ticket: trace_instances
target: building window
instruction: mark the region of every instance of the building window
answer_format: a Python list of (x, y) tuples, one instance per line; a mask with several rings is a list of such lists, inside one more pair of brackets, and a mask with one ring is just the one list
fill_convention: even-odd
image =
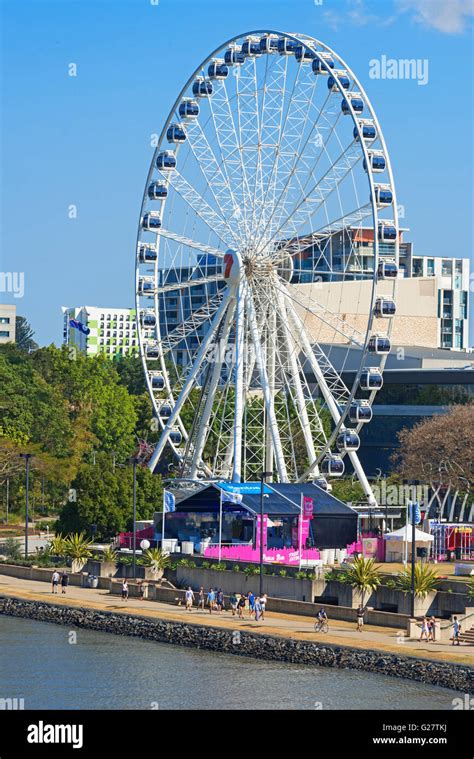
[(0, 324), (10, 324), (10, 318), (8, 317), (0, 317)]
[(442, 275), (445, 276), (451, 276), (453, 268), (452, 265), (453, 264), (452, 260), (448, 260), (444, 259), (442, 261)]
[(431, 258), (427, 259), (427, 276), (434, 276), (435, 274), (435, 260)]
[(1, 332), (0, 330), (0, 337), (6, 337), (6, 338), (10, 337), (10, 335), (9, 331), (2, 330)]

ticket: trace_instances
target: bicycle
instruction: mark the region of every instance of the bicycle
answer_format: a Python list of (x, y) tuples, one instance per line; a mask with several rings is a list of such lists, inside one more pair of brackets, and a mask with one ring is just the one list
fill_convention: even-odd
[(328, 629), (329, 629), (327, 620), (321, 620), (317, 619), (315, 622), (314, 627), (314, 631), (318, 633), (319, 632), (328, 633)]

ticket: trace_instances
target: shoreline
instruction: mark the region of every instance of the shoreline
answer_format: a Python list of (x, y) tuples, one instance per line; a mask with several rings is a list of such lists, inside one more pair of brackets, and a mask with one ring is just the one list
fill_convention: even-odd
[(77, 627), (117, 635), (136, 637), (181, 646), (241, 656), (299, 664), (365, 671), (442, 687), (458, 692), (474, 694), (474, 667), (457, 663), (439, 662), (430, 659), (397, 655), (372, 649), (359, 649), (333, 644), (296, 640), (288, 637), (236, 630), (228, 630), (208, 625), (193, 624), (138, 615), (91, 609), (83, 606), (78, 607), (0, 595), (0, 614)]

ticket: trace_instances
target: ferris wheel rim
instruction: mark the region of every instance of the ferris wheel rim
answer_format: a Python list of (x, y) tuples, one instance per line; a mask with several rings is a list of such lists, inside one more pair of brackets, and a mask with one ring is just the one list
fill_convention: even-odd
[[(238, 40), (255, 35), (274, 35), (294, 40), (308, 49), (314, 50), (308, 42), (318, 45), (337, 59), (349, 73), (353, 82), (357, 84), (364, 100), (377, 127), (377, 135), (383, 148), (387, 163), (387, 169), (394, 200), (393, 205), (394, 221), (397, 232), (395, 247), (398, 262), (399, 233), (398, 212), (396, 201), (396, 190), (390, 158), (381, 127), (374, 110), (365, 90), (354, 73), (337, 53), (322, 42), (307, 35), (293, 34), (276, 30), (262, 29), (235, 35), (217, 47), (195, 70), (182, 89), (167, 117), (155, 149), (145, 185), (140, 214), (141, 219), (147, 200), (147, 188), (153, 175), (155, 158), (162, 148), (166, 133), (181, 101), (195, 79), (208, 63), (227, 47)], [(364, 139), (359, 139), (360, 145), (369, 169), (367, 172), (371, 194), (372, 215), (374, 228), (374, 272), (368, 321), (364, 348), (356, 376), (353, 383), (349, 401), (346, 405), (345, 410), (330, 440), (334, 441), (346, 418), (349, 410), (349, 404), (355, 397), (366, 357), (369, 337), (371, 333), (374, 319), (374, 308), (377, 292), (377, 267), (379, 259), (378, 222), (377, 204), (375, 200), (374, 180), (368, 156), (368, 151)], [(140, 352), (148, 388), (156, 412), (155, 398), (150, 383), (150, 375), (142, 333), (139, 327), (138, 333)], [(138, 284), (140, 265), (137, 257), (136, 268), (136, 312), (138, 321), (141, 308)], [(167, 388), (169, 396), (173, 400), (172, 391), (164, 364), (162, 370), (168, 384)], [(357, 118), (348, 100), (353, 123), (360, 130)], [(379, 364), (380, 370), (383, 371), (387, 356), (381, 356)], [(158, 314), (158, 295), (155, 293), (154, 306), (155, 313)], [(387, 333), (391, 334), (394, 321), (390, 318)], [(141, 230), (139, 225), (136, 247), (140, 244)], [(155, 279), (157, 279), (158, 261), (154, 265)], [(338, 81), (339, 92), (344, 98), (344, 92)], [(161, 235), (157, 235), (157, 249), (159, 249)], [(368, 401), (372, 404), (375, 394), (375, 390)], [(175, 154), (178, 154), (180, 145), (175, 145)], [(159, 323), (156, 330), (159, 336)]]

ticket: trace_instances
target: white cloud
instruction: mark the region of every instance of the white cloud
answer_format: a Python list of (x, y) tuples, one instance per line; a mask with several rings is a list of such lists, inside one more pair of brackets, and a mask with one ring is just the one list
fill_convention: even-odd
[(411, 12), (416, 22), (444, 33), (451, 34), (459, 34), (463, 32), (469, 23), (469, 19), (474, 16), (474, 6), (472, 0), (396, 0), (399, 10), (405, 12)]

